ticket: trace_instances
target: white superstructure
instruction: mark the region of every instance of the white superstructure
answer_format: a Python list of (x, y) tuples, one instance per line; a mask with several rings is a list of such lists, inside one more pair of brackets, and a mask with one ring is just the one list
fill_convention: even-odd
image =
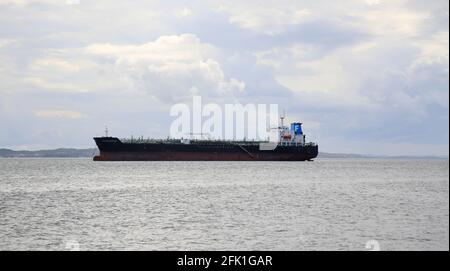
[(302, 123), (297, 122), (293, 123), (292, 122), (290, 127), (284, 126), (284, 120), (285, 116), (283, 115), (284, 116), (280, 116), (280, 127), (278, 127), (279, 133), (279, 141), (281, 145), (285, 145), (296, 144), (303, 145), (306, 143), (305, 140), (305, 134), (303, 134), (302, 127)]

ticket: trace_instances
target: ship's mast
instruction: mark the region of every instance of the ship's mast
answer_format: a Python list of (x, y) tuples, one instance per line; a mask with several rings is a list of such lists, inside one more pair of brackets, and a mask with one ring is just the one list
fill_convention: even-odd
[(109, 127), (105, 126), (105, 137), (108, 137), (108, 128)]
[(285, 110), (283, 110), (283, 114), (281, 115), (280, 116), (280, 124), (281, 124), (279, 128), (279, 142), (283, 142), (284, 141), (284, 137), (286, 133), (286, 127), (284, 125), (284, 120), (286, 115)]

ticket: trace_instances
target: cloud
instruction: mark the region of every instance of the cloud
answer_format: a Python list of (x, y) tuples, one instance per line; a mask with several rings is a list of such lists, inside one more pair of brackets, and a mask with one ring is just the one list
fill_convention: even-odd
[[(304, 114), (310, 122), (320, 122), (320, 128), (313, 131), (326, 147), (339, 144), (343, 141), (357, 142), (374, 152), (369, 146), (374, 142), (386, 152), (390, 148), (397, 146), (397, 152), (411, 153), (417, 150), (409, 150), (404, 146), (417, 144), (425, 147), (430, 142), (442, 146), (448, 143), (448, 88), (449, 84), (448, 59), (448, 28), (443, 25), (435, 29), (430, 27), (433, 23), (428, 16), (429, 10), (425, 9), (418, 11), (403, 8), (402, 15), (397, 18), (388, 12), (379, 18), (381, 25), (372, 27), (373, 21), (362, 19), (365, 14), (371, 14), (376, 18), (375, 12), (360, 13), (350, 25), (367, 33), (366, 38), (355, 42), (338, 46), (326, 46), (322, 43), (299, 41), (295, 43), (255, 52), (258, 64), (271, 70), (276, 81), (294, 92), (296, 105), (291, 110), (300, 117)], [(435, 154), (440, 147), (430, 148)], [(380, 1), (378, 9), (386, 8)], [(448, 152), (441, 148), (444, 154)], [(426, 150), (421, 147), (420, 151)]]
[(14, 39), (4, 39), (0, 38), (0, 48), (5, 47), (11, 46), (12, 45), (18, 43), (18, 41)]
[(46, 91), (76, 93), (98, 92), (140, 94), (148, 94), (167, 104), (189, 99), (194, 94), (214, 97), (232, 97), (242, 94), (245, 90), (245, 83), (238, 79), (226, 76), (220, 64), (220, 55), (216, 47), (206, 43), (202, 43), (196, 35), (190, 34), (163, 36), (153, 41), (142, 44), (136, 44), (121, 45), (105, 43), (98, 43), (89, 45), (83, 48), (48, 50), (45, 57), (35, 59), (27, 66), (26, 75), (22, 80), (25, 84)]
[(0, 0), (0, 4), (5, 5), (15, 5), (20, 7), (24, 7), (30, 4), (35, 3), (50, 3), (55, 4), (60, 3), (65, 1), (51, 0)]
[(78, 5), (82, 2), (79, 0), (0, 0), (0, 5), (10, 5), (21, 8), (25, 8), (33, 4), (42, 4), (59, 6), (66, 5), (70, 6), (73, 5)]
[(287, 27), (300, 24), (300, 23), (309, 21), (311, 18), (311, 11), (308, 9), (296, 8), (295, 6), (279, 5), (272, 6), (268, 5), (247, 5), (245, 1), (238, 5), (232, 3), (228, 3), (220, 5), (218, 10), (227, 14), (229, 14), (229, 19), (230, 23), (235, 24), (245, 29), (251, 30), (261, 34), (274, 35), (282, 33)]
[(37, 117), (44, 118), (59, 118), (74, 119), (78, 119), (84, 117), (84, 114), (81, 113), (76, 111), (60, 110), (38, 110), (34, 112)]
[(223, 71), (219, 62), (215, 59), (217, 55), (216, 50), (211, 44), (202, 43), (194, 34), (183, 34), (181, 35), (163, 36), (154, 41), (139, 45), (124, 45), (96, 44), (88, 46), (84, 51), (88, 54), (97, 57), (103, 57), (112, 61), (118, 70), (129, 78), (137, 90), (144, 91), (166, 102), (174, 102), (188, 98), (194, 94), (207, 96), (228, 95), (239, 93), (245, 91), (245, 83), (235, 78), (227, 78)]
[(96, 60), (85, 56), (79, 49), (59, 50), (48, 50), (47, 55), (36, 59), (27, 65), (24, 76), (21, 79), (27, 86), (44, 91), (70, 93), (105, 92), (126, 90), (129, 84), (115, 69), (113, 65), (108, 65), (96, 62)]
[(366, 107), (370, 105), (366, 97), (358, 92), (358, 84), (354, 76), (352, 64), (345, 65), (345, 59), (355, 55), (355, 50), (358, 50), (359, 46), (351, 47), (347, 47), (329, 52), (318, 46), (307, 44), (296, 44), (296, 45), (284, 47), (277, 47), (267, 51), (263, 51), (255, 53), (259, 65), (266, 66), (272, 69), (275, 78), (277, 82), (296, 93), (302, 104), (310, 104), (315, 107), (323, 108), (330, 107), (339, 107), (343, 108), (354, 107)]
[[(411, 153), (416, 150), (449, 153), (441, 146), (448, 146), (448, 87), (449, 83), (448, 40), (448, 1), (394, 0), (359, 0), (327, 1), (313, 0), (225, 1), (221, 0), (180, 2), (176, 1), (80, 1), (78, 5), (68, 5), (78, 1), (54, 0), (0, 0), (0, 126), (9, 128), (0, 131), (0, 144), (9, 146), (37, 144), (89, 145), (91, 136), (107, 124), (115, 134), (126, 136), (133, 134), (166, 137), (170, 120), (167, 106), (180, 101), (190, 102), (192, 94), (200, 94), (205, 102), (277, 103), (287, 111), (292, 120), (303, 120), (309, 138), (318, 142), (324, 151), (360, 152), (387, 151), (394, 153)], [(63, 117), (37, 117), (35, 112), (55, 108), (75, 108), (85, 116), (67, 123)]]
[(353, 14), (358, 19), (349, 23), (358, 27), (373, 35), (382, 36), (411, 37), (417, 36), (423, 33), (424, 24), (432, 15), (431, 13), (423, 11), (414, 11), (402, 9), (400, 8), (391, 7), (387, 8), (382, 8), (364, 11), (364, 12)]
[(184, 18), (193, 16), (193, 11), (190, 9), (186, 7), (185, 7), (181, 9), (180, 9), (175, 12), (175, 16), (179, 18)]

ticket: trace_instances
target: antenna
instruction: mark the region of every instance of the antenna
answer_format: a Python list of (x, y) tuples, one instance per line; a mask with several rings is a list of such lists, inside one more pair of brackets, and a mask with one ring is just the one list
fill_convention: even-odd
[(105, 137), (108, 137), (108, 128), (109, 127), (105, 126)]
[(281, 129), (285, 128), (284, 127), (284, 121), (286, 113), (284, 109), (283, 111), (283, 115), (280, 116), (281, 124)]

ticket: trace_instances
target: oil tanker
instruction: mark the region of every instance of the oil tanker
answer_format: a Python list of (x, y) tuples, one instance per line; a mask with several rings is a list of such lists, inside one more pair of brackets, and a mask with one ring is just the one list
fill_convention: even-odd
[(318, 156), (318, 144), (311, 142), (306, 142), (306, 137), (302, 129), (302, 123), (297, 122), (291, 124), (290, 128), (283, 125), (283, 119), (282, 119), (278, 135), (278, 142), (260, 141), (251, 141), (245, 140), (241, 141), (213, 140), (169, 139), (162, 140), (137, 138), (139, 139), (123, 139), (107, 136), (94, 138), (95, 142), (98, 147), (100, 154), (92, 159), (95, 161), (310, 161)]

